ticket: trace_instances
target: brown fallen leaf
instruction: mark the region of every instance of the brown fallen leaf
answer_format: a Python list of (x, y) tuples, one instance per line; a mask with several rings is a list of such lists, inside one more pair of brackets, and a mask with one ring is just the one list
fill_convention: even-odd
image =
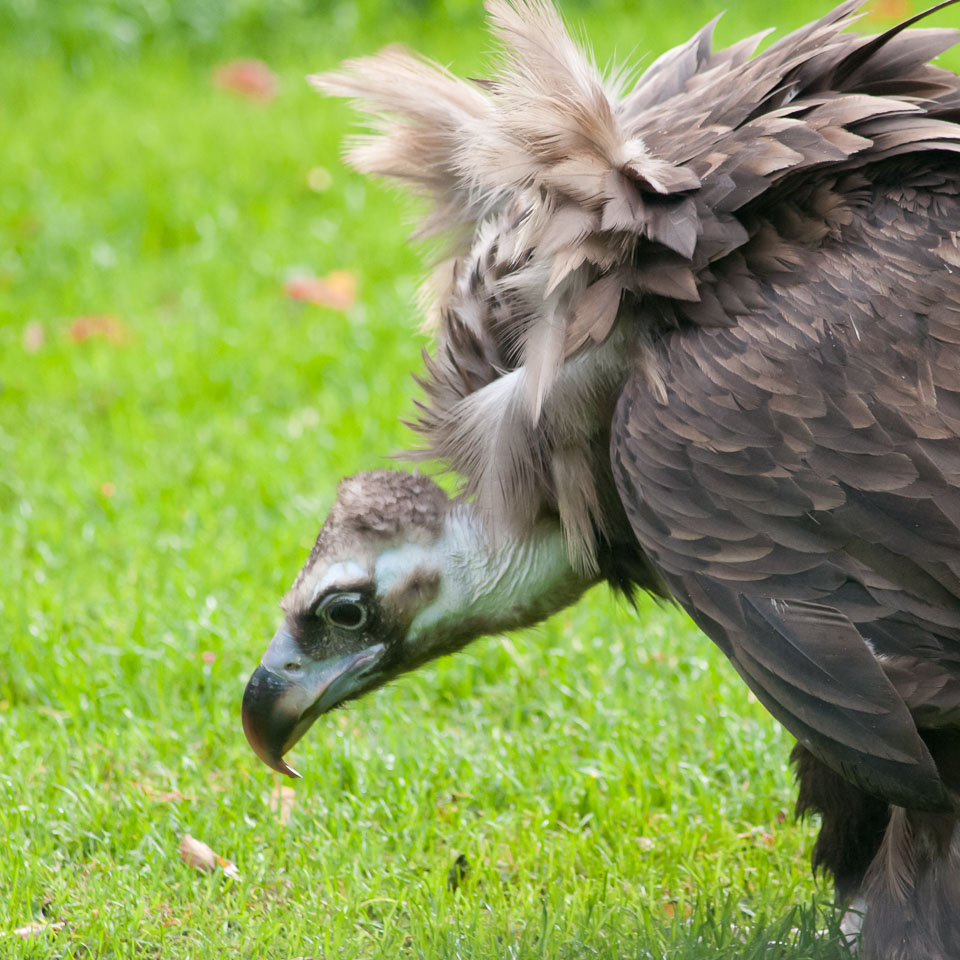
[(294, 788), (281, 784), (276, 784), (272, 789), (269, 801), (269, 809), (273, 812), (278, 814), (281, 824), (286, 825), (290, 822), (295, 804), (296, 796)]
[(181, 792), (176, 790), (170, 791), (156, 791), (146, 792), (150, 800), (159, 803), (176, 803), (183, 802), (186, 798)]
[(29, 237), (35, 234), (42, 226), (42, 222), (36, 217), (29, 215), (24, 215), (15, 219), (9, 226), (13, 234), (18, 237)]
[(214, 870), (216, 865), (216, 855), (208, 845), (186, 833), (181, 840), (179, 849), (182, 860), (186, 864), (208, 872)]
[(194, 797), (187, 797), (178, 790), (158, 790), (150, 784), (139, 781), (132, 781), (131, 786), (140, 789), (150, 801), (160, 803), (177, 803), (185, 801), (192, 801)]
[(216, 860), (217, 864), (223, 871), (225, 876), (236, 882), (241, 882), (241, 877), (235, 863), (226, 858), (217, 855)]
[(887, 19), (899, 21), (909, 17), (911, 10), (909, 0), (875, 0), (866, 12), (866, 17), (874, 19)]
[(329, 171), (325, 168), (321, 166), (310, 168), (307, 175), (307, 185), (312, 191), (320, 193), (325, 192), (332, 185), (333, 179)]
[(68, 712), (43, 704), (36, 706), (37, 711), (57, 720), (63, 720), (69, 718), (70, 714)]
[(181, 840), (179, 850), (182, 859), (185, 864), (206, 872), (212, 872), (218, 867), (223, 870), (224, 875), (233, 880), (239, 882), (241, 878), (235, 864), (231, 861), (218, 855), (206, 844), (186, 833)]
[(13, 933), (22, 939), (32, 939), (43, 935), (47, 933), (54, 933), (62, 930), (65, 926), (65, 922), (58, 922), (50, 923), (43, 921), (31, 921), (31, 922), (14, 930)]
[(349, 271), (342, 270), (332, 272), (323, 278), (303, 276), (290, 279), (285, 285), (285, 293), (291, 299), (328, 307), (340, 311), (349, 310), (355, 302), (357, 289), (356, 277)]
[(255, 102), (268, 103), (276, 97), (278, 90), (278, 84), (276, 76), (264, 62), (253, 59), (241, 59), (222, 64), (216, 68), (213, 78), (214, 85), (218, 88)]
[(43, 347), (45, 340), (45, 331), (43, 325), (38, 321), (31, 321), (24, 328), (22, 341), (24, 350), (29, 353), (34, 353), (39, 351)]
[(122, 321), (116, 316), (108, 314), (79, 315), (71, 323), (67, 332), (71, 340), (75, 343), (81, 343), (93, 337), (101, 337), (115, 344), (121, 344), (128, 341), (128, 332)]
[(776, 843), (774, 835), (759, 828), (753, 830), (745, 831), (737, 834), (737, 838), (741, 840), (752, 840), (768, 846), (772, 846)]

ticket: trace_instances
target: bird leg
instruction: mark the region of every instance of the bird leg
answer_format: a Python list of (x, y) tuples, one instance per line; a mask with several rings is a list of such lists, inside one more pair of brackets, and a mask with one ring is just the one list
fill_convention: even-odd
[(799, 784), (797, 815), (815, 812), (821, 816), (821, 829), (813, 851), (813, 867), (829, 871), (834, 876), (838, 902), (849, 905), (841, 921), (841, 930), (852, 951), (859, 932), (863, 960), (958, 960), (960, 956), (960, 826), (952, 813), (931, 813), (894, 807), (859, 790), (798, 744), (791, 755)]
[(856, 896), (849, 904), (840, 921), (840, 931), (844, 942), (850, 951), (851, 956), (856, 956), (858, 950), (866, 905), (865, 900), (860, 896)]

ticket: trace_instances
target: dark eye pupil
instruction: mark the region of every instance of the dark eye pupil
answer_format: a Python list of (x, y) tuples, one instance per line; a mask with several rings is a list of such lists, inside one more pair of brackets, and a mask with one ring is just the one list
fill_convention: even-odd
[(360, 625), (363, 619), (363, 610), (358, 604), (347, 601), (339, 601), (329, 605), (326, 612), (328, 621), (337, 626), (348, 628), (354, 628)]

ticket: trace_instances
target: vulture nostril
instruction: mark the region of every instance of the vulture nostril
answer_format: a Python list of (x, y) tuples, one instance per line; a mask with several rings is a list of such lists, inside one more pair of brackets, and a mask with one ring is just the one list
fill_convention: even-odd
[(290, 672), (299, 672), (301, 669), (301, 665), (300, 661), (288, 661), (284, 666), (285, 671)]

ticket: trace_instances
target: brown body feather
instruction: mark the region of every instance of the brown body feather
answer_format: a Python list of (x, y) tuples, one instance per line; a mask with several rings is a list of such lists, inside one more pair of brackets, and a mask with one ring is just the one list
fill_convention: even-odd
[(494, 76), (472, 84), (395, 48), (317, 80), (324, 89), (357, 99), (378, 133), (355, 144), (349, 157), (362, 170), (404, 181), (429, 200), (421, 234), (444, 234), (449, 258), (433, 279), (438, 345), (428, 360), (419, 422), (427, 451), (457, 471), (492, 532), (519, 536), (543, 514), (558, 514), (577, 567), (671, 594), (721, 647), (762, 703), (798, 737), (799, 809), (823, 814), (815, 860), (835, 873), (842, 896), (860, 891), (869, 899), (863, 946), (870, 960), (946, 960), (960, 956), (960, 433), (960, 79), (928, 62), (958, 40), (956, 31), (896, 28), (876, 38), (851, 34), (856, 4), (849, 2), (751, 57), (759, 37), (714, 53), (710, 27), (653, 63), (629, 91), (620, 77), (604, 78), (570, 39), (547, 0), (491, 0), (492, 26), (505, 50)]

